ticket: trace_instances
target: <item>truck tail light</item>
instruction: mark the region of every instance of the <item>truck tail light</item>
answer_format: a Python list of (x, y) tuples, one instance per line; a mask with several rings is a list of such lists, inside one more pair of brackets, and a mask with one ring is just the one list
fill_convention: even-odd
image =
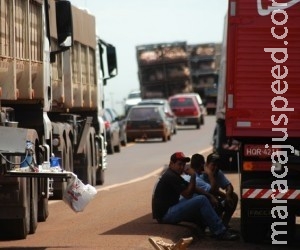
[(272, 163), (271, 161), (244, 161), (243, 164), (243, 170), (246, 171), (271, 171)]

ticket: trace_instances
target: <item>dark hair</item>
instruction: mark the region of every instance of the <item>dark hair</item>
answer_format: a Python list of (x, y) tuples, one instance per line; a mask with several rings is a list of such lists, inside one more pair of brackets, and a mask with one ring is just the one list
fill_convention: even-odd
[(191, 160), (191, 165), (190, 163), (191, 168), (195, 169), (199, 169), (202, 168), (205, 163), (205, 159), (203, 155), (197, 153), (197, 154), (192, 155)]
[(215, 153), (212, 153), (208, 155), (207, 157), (207, 161), (208, 165), (209, 163), (213, 163), (218, 164), (220, 161), (220, 157), (219, 155)]

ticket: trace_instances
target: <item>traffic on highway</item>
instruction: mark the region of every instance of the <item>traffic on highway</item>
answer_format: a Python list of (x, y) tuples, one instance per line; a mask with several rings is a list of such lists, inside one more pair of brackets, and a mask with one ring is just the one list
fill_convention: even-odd
[[(153, 235), (169, 241), (189, 242), (191, 248), (203, 247), (216, 248), (213, 238), (224, 241), (224, 246), (245, 249), (259, 248), (266, 243), (264, 250), (274, 244), (292, 247), (299, 245), (300, 186), (299, 109), (299, 34), (300, 0), (274, 2), (270, 1), (229, 0), (224, 20), (222, 41), (191, 44), (187, 41), (160, 42), (135, 45), (136, 70), (139, 89), (132, 91), (120, 103), (123, 109), (119, 115), (116, 111), (112, 92), (109, 106), (105, 89), (119, 77), (127, 89), (131, 81), (123, 80), (118, 62), (123, 52), (117, 53), (116, 47), (103, 39), (104, 33), (98, 34), (98, 16), (65, 0), (1, 0), (0, 9), (0, 190), (0, 248), (53, 248), (145, 249), (152, 248), (148, 241), (159, 250)], [(191, 205), (187, 213), (184, 208), (187, 203), (201, 206), (201, 218)], [(198, 188), (201, 181), (209, 185), (206, 190)], [(200, 153), (198, 163), (193, 162), (195, 153)], [(114, 23), (104, 22), (106, 29)], [(193, 225), (181, 225), (189, 220)], [(180, 177), (188, 175), (186, 180)]]
[[(49, 208), (49, 217), (47, 223), (39, 223), (38, 229), (35, 234), (29, 235), (23, 240), (0, 240), (0, 248), (21, 249), (19, 248), (34, 249), (141, 249), (153, 249), (148, 239), (151, 236), (160, 237), (167, 242), (176, 242), (182, 237), (194, 237), (192, 243), (188, 249), (228, 249), (228, 247), (234, 247), (238, 249), (273, 249), (267, 245), (255, 245), (248, 243), (244, 243), (242, 239), (232, 242), (220, 242), (208, 236), (196, 237), (194, 229), (190, 225), (184, 226), (162, 225), (152, 219), (151, 208), (151, 198), (154, 186), (163, 170), (168, 166), (170, 155), (174, 152), (179, 150), (190, 156), (198, 151), (206, 155), (212, 151), (211, 142), (215, 116), (207, 116), (205, 125), (198, 130), (193, 127), (179, 127), (177, 133), (169, 143), (164, 143), (160, 140), (138, 140), (122, 148), (122, 153), (108, 156), (109, 165), (107, 169), (105, 184), (96, 186), (98, 195), (86, 206), (83, 212), (75, 213), (62, 200), (51, 200)], [(236, 172), (226, 174), (232, 182), (237, 193), (239, 189), (239, 179)], [(232, 226), (239, 231), (240, 219), (239, 204), (232, 220)]]

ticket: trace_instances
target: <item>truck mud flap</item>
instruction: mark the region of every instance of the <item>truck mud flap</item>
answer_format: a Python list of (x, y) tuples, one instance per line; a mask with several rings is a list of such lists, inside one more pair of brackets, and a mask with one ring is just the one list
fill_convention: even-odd
[(295, 210), (287, 205), (288, 213), (288, 217), (284, 220), (277, 217), (272, 216), (271, 209), (277, 205), (272, 204), (272, 200), (246, 199), (241, 199), (241, 234), (245, 242), (249, 242), (260, 243), (264, 242), (268, 243), (281, 242), (288, 242), (285, 244), (294, 244), (296, 240), (296, 223)]

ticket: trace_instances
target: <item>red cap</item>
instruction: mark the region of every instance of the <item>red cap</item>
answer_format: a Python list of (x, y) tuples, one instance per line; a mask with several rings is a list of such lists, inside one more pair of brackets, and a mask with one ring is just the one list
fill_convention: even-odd
[(177, 161), (189, 162), (190, 160), (190, 158), (185, 156), (183, 152), (177, 152), (173, 154), (172, 155), (170, 159), (170, 161), (172, 161), (174, 163)]

